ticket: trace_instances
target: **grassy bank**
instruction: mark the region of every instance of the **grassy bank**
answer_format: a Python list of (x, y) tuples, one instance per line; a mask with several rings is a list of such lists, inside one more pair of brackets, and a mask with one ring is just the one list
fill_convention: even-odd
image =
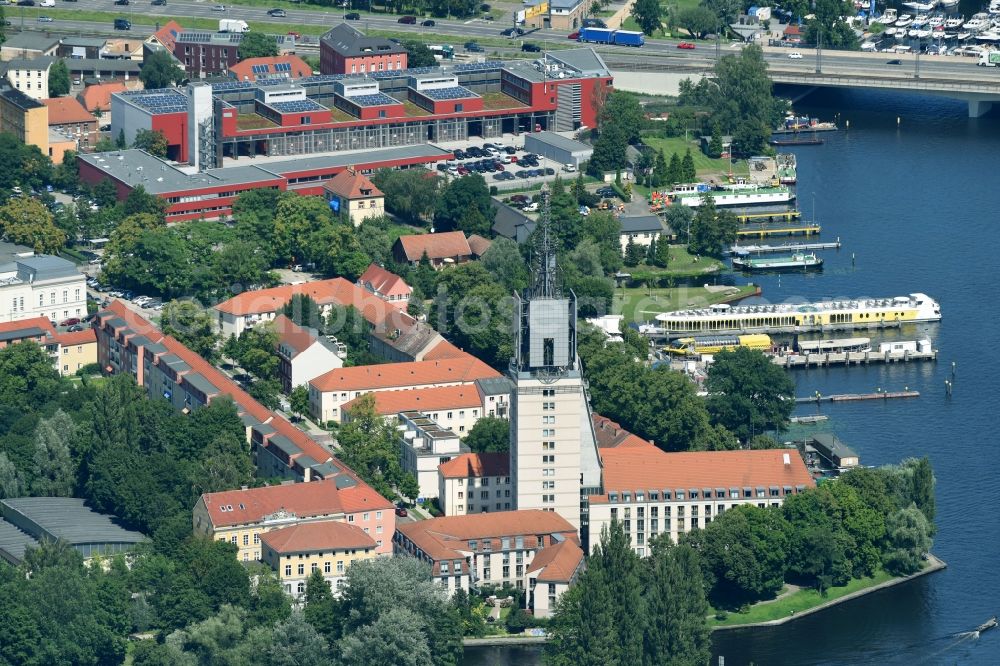
[[(702, 152), (697, 141), (688, 141), (681, 137), (663, 138), (648, 136), (643, 136), (641, 141), (655, 150), (662, 150), (668, 162), (673, 153), (677, 153), (679, 157), (683, 158), (686, 151), (690, 148), (696, 171), (699, 177), (724, 173), (728, 173), (730, 169), (730, 161), (726, 159), (711, 159)], [(736, 175), (747, 175), (749, 171), (745, 161), (739, 160), (732, 163), (733, 170)]]
[(648, 288), (643, 287), (616, 289), (613, 306), (614, 313), (624, 314), (627, 323), (650, 321), (660, 313), (695, 307), (704, 307), (712, 304), (737, 300), (754, 294), (757, 288), (752, 285), (743, 285), (727, 289), (711, 290), (701, 287)]
[(664, 284), (664, 281), (670, 278), (685, 278), (702, 276), (718, 273), (726, 267), (722, 261), (708, 257), (697, 257), (689, 253), (684, 245), (672, 245), (669, 249), (669, 261), (668, 266), (664, 268), (643, 264), (633, 267), (626, 267), (621, 270), (632, 275), (631, 282), (638, 283)]
[(718, 620), (713, 616), (708, 623), (713, 627), (721, 627), (768, 622), (785, 618), (846, 596), (884, 583), (894, 578), (890, 573), (880, 570), (874, 576), (850, 580), (847, 585), (829, 588), (825, 597), (814, 589), (802, 589), (776, 600), (760, 602), (751, 606), (745, 613), (729, 613), (724, 620)]

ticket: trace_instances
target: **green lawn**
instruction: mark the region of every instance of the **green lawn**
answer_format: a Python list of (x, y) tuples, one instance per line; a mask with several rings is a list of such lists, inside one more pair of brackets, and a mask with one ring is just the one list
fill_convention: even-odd
[(853, 579), (845, 586), (829, 588), (825, 597), (814, 589), (803, 589), (781, 599), (756, 603), (746, 613), (729, 613), (725, 620), (717, 620), (713, 615), (709, 622), (711, 626), (728, 626), (771, 621), (787, 617), (858, 591), (872, 587), (892, 579), (893, 575), (881, 570), (872, 577)]
[[(698, 177), (714, 175), (729, 173), (730, 161), (726, 159), (711, 159), (702, 152), (697, 141), (688, 141), (681, 137), (666, 138), (643, 136), (641, 141), (655, 150), (662, 150), (669, 163), (671, 155), (676, 152), (682, 159), (688, 147), (690, 147)], [(735, 175), (747, 175), (749, 171), (745, 161), (733, 161), (732, 165)]]
[(626, 267), (622, 270), (631, 274), (633, 281), (651, 281), (658, 282), (670, 277), (690, 277), (715, 273), (725, 268), (723, 262), (707, 257), (697, 258), (689, 253), (684, 245), (672, 245), (669, 249), (670, 260), (668, 266), (664, 268), (642, 264), (635, 267)]
[(702, 287), (647, 288), (643, 287), (616, 289), (613, 307), (613, 312), (624, 315), (627, 323), (650, 321), (658, 314), (679, 309), (705, 306), (752, 295), (757, 287), (750, 285), (744, 285), (724, 291), (710, 291)]

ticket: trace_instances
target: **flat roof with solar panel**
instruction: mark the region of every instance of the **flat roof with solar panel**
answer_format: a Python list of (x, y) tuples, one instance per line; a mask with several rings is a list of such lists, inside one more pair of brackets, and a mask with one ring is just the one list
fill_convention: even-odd
[(436, 101), (442, 101), (462, 99), (478, 98), (479, 96), (468, 89), (461, 86), (455, 86), (453, 87), (425, 89), (417, 91), (418, 93)]
[(400, 101), (384, 93), (378, 93), (376, 94), (370, 94), (344, 97), (349, 101), (361, 107), (367, 107), (391, 105), (397, 105), (402, 103)]
[(287, 101), (273, 102), (266, 105), (281, 113), (297, 113), (319, 111), (328, 111), (326, 107), (313, 100), (307, 99)]
[(116, 93), (116, 95), (145, 110), (155, 115), (168, 113), (187, 112), (188, 97), (177, 90), (166, 89), (161, 91), (140, 91)]

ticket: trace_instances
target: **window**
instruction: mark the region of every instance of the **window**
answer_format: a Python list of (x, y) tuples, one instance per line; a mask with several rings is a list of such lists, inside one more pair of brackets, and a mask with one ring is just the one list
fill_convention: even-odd
[(305, 583), (300, 581), (297, 585), (297, 593), (300, 595), (304, 593), (305, 589)]
[(377, 511), (376, 514), (376, 519), (377, 521), (382, 519), (382, 511)]
[(325, 561), (327, 562), (324, 562), (324, 573), (328, 574), (331, 573), (331, 564), (329, 561)]
[(366, 513), (363, 514), (363, 520), (367, 522), (370, 518), (370, 514), (366, 512)]
[(440, 575), (448, 575), (450, 570), (449, 562), (440, 562)]
[(285, 565), (285, 576), (291, 576), (292, 574), (292, 567), (289, 563), (289, 565)]
[(459, 491), (458, 494), (458, 499), (463, 499), (464, 497), (464, 493), (463, 491)]
[(80, 300), (80, 290), (81, 289), (77, 288), (74, 290), (75, 292), (74, 300)]
[(68, 290), (63, 290), (62, 295), (62, 302), (67, 304), (68, 300)]
[(310, 571), (313, 572), (317, 571), (318, 569), (318, 564), (316, 563), (312, 563), (311, 566)]
[(297, 568), (297, 572), (299, 576), (304, 575), (304, 565), (303, 563), (299, 563)]
[(249, 545), (249, 536), (248, 534), (244, 534), (242, 538), (244, 547)]
[(336, 571), (339, 575), (340, 574), (344, 573), (345, 569), (344, 561), (342, 560), (338, 560), (337, 563), (336, 567)]

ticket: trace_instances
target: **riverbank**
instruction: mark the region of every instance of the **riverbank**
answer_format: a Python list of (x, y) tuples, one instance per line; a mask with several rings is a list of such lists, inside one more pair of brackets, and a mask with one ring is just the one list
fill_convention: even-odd
[(850, 581), (846, 586), (829, 589), (825, 598), (813, 589), (803, 589), (786, 596), (756, 604), (745, 613), (732, 613), (724, 620), (710, 620), (712, 631), (719, 631), (757, 627), (778, 626), (877, 591), (899, 585), (946, 568), (947, 563), (930, 553), (926, 565), (919, 571), (908, 576), (892, 577), (882, 571), (871, 578)]

